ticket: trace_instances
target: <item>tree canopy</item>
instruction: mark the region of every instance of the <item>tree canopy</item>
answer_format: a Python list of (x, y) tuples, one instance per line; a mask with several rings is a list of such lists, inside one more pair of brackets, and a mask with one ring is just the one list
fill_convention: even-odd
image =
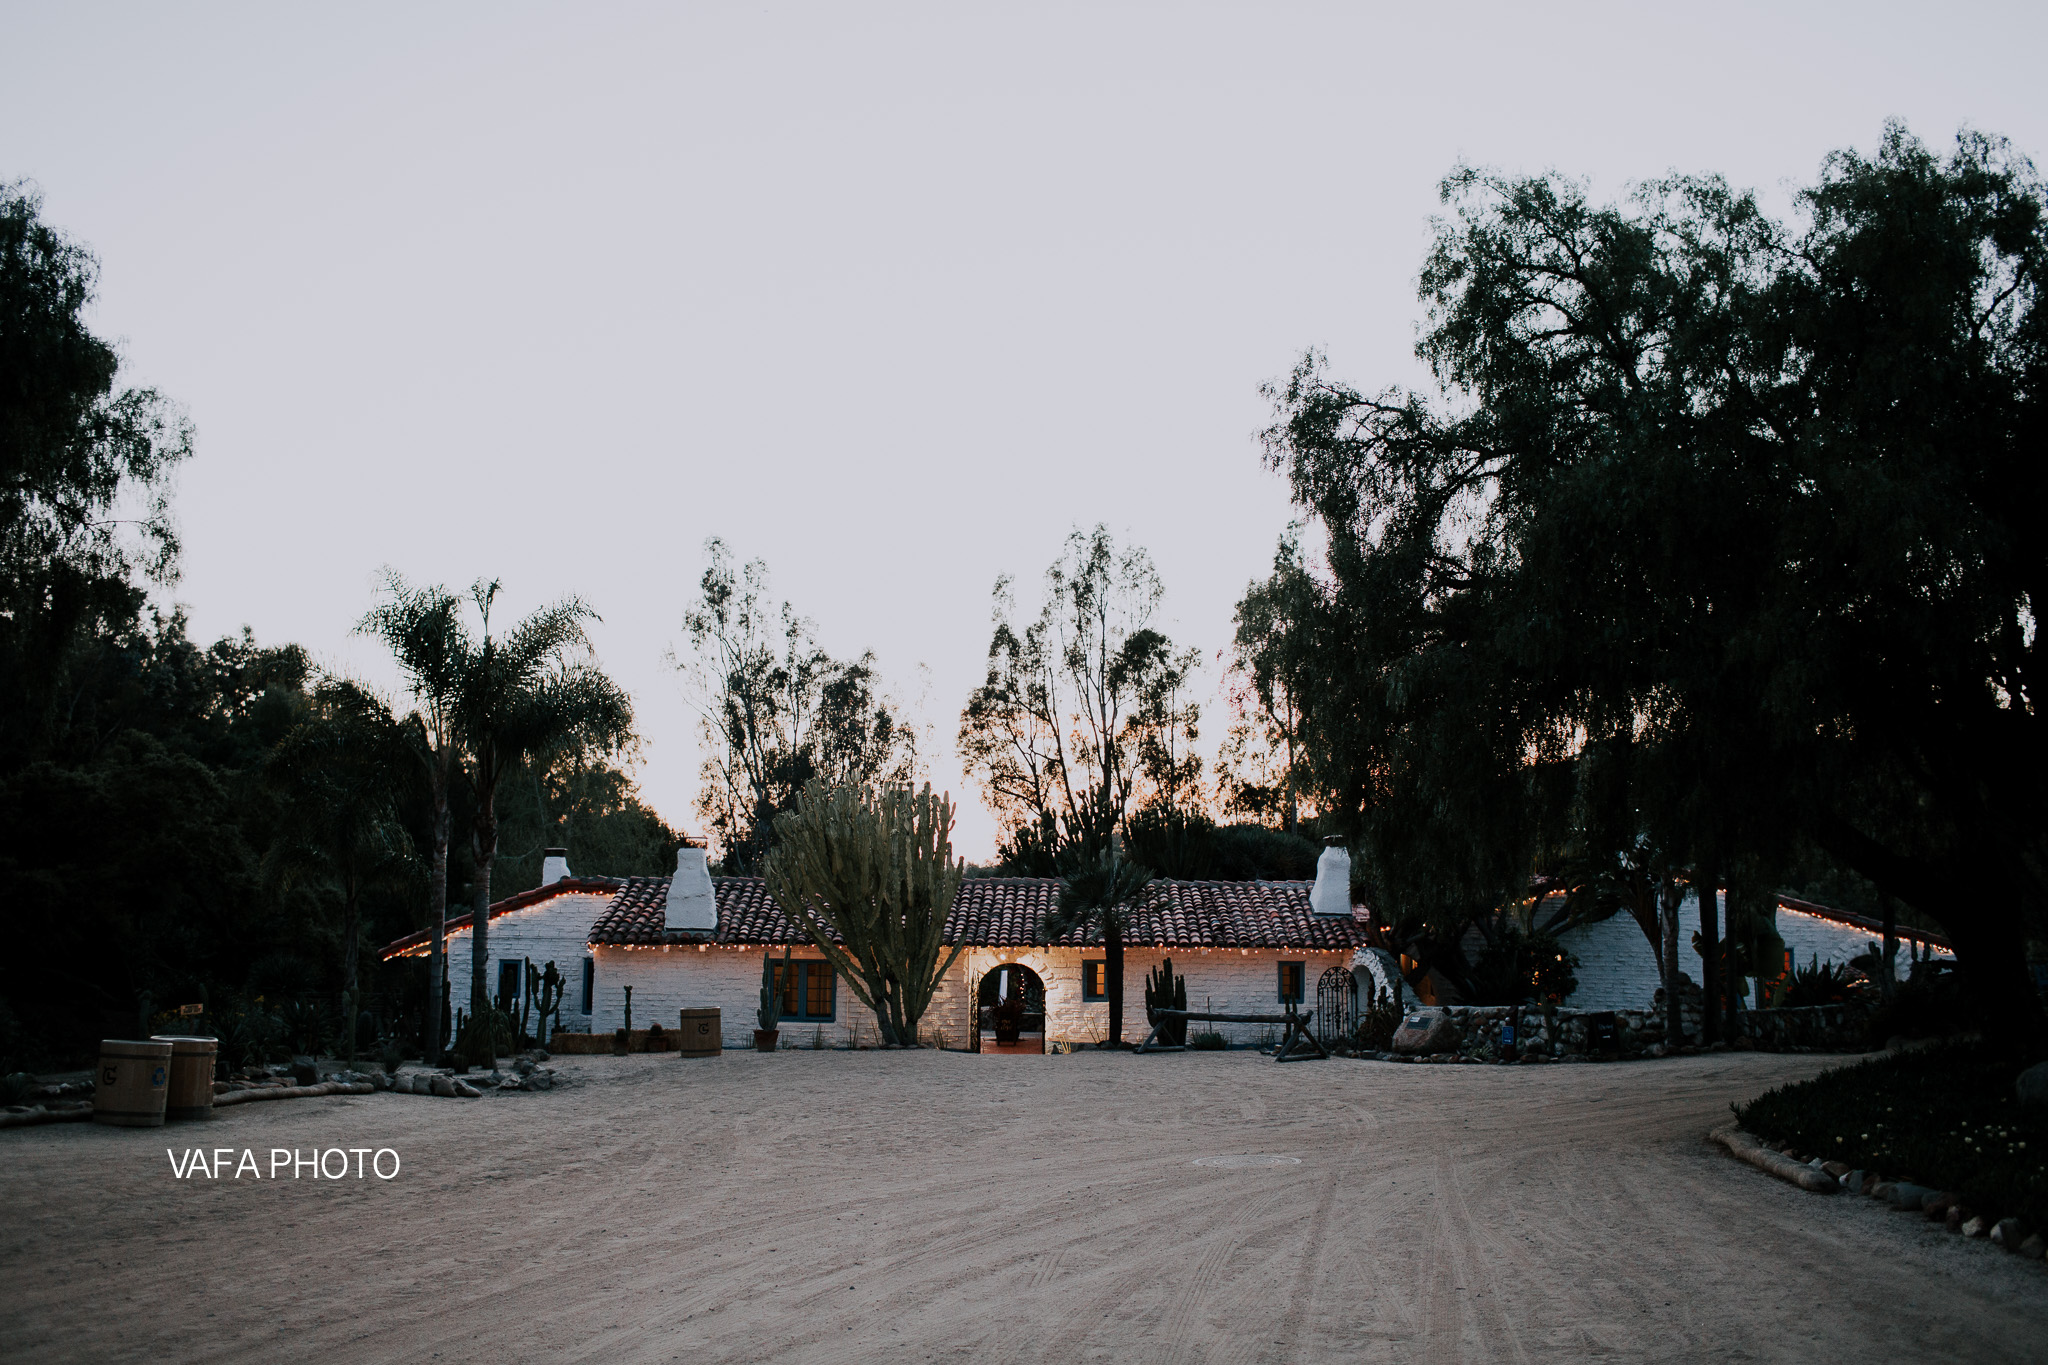
[(1328, 537), (1326, 573), (1259, 585), (1240, 608), (1240, 640), (1272, 675), (1297, 678), (1315, 785), (1362, 847), (1368, 882), (1390, 912), (1448, 921), (1520, 898), (1578, 835), (1572, 815), (1592, 755), (1626, 750), (1628, 840), (1650, 837), (1673, 863), (1712, 857), (1765, 885), (1816, 851), (1941, 923), (1984, 999), (2031, 1011), (2021, 938), (2048, 885), (2048, 765), (2043, 764), (2035, 619), (2048, 545), (2034, 527), (2042, 495), (2044, 190), (2031, 165), (1999, 139), (1967, 132), (1944, 158), (1892, 125), (1874, 154), (1833, 154), (1787, 224), (1717, 177), (1671, 177), (1606, 206), (1560, 175), (1511, 178), (1461, 168), (1443, 182), (1446, 216), (1420, 278), (1428, 322), (1418, 347), (1441, 393), (1362, 392), (1331, 378), (1315, 353), (1268, 391), (1277, 411), (1265, 454)]

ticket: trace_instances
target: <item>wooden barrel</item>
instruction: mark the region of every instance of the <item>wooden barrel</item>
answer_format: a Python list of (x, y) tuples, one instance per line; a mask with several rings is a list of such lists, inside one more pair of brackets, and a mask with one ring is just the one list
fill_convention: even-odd
[(173, 1045), (167, 1041), (111, 1040), (102, 1040), (94, 1100), (94, 1121), (115, 1126), (160, 1127), (164, 1122)]
[(217, 1040), (211, 1037), (166, 1035), (152, 1035), (152, 1041), (172, 1043), (172, 1058), (165, 1113), (168, 1120), (203, 1119), (211, 1116)]
[(697, 1058), (717, 1056), (722, 1052), (721, 1013), (720, 1008), (681, 1008), (679, 1026), (680, 1056), (684, 1058)]

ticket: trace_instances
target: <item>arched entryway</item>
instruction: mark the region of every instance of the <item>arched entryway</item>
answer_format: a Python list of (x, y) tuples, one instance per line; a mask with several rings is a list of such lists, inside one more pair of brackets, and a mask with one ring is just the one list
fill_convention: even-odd
[(1016, 1053), (1043, 1053), (1045, 1033), (1045, 987), (1037, 973), (1019, 962), (997, 964), (982, 975), (977, 986), (978, 1050), (985, 1052)]

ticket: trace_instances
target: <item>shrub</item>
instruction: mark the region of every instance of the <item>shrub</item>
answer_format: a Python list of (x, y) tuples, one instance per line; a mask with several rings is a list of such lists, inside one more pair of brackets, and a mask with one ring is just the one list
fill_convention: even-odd
[(2019, 1108), (2014, 1082), (2025, 1061), (2013, 1053), (1978, 1041), (1895, 1055), (1827, 1072), (1810, 1081), (1775, 1089), (1734, 1110), (1743, 1126), (1768, 1141), (1790, 1144), (1801, 1152), (1960, 1193), (1973, 1210), (1994, 1217), (2015, 1214), (2038, 1226), (2048, 1224), (2048, 1115), (2026, 1113)]
[(1395, 1033), (1399, 1028), (1403, 1015), (1391, 990), (1375, 986), (1370, 998), (1363, 1005), (1354, 1032), (1354, 1046), (1361, 1051), (1385, 1051), (1390, 1047)]
[(1192, 1034), (1188, 1046), (1194, 1050), (1224, 1050), (1227, 1045), (1223, 1035), (1214, 1031), (1204, 1031)]
[(1847, 966), (1818, 962), (1817, 953), (1807, 967), (1795, 967), (1782, 1002), (1787, 1007), (1804, 1007), (1840, 1003), (1847, 1000), (1853, 987), (1857, 985), (1857, 978)]

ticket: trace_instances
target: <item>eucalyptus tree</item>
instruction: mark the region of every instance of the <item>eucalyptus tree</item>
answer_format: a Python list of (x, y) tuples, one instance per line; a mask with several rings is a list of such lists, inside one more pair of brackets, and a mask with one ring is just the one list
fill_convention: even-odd
[(700, 580), (698, 600), (684, 616), (690, 651), (672, 657), (699, 713), (705, 751), (698, 809), (715, 839), (728, 872), (755, 868), (774, 843), (777, 815), (793, 808), (800, 793), (815, 779), (833, 787), (908, 784), (918, 769), (917, 733), (884, 690), (871, 651), (853, 660), (835, 660), (817, 644), (815, 623), (770, 596), (768, 566), (758, 558), (735, 570), (729, 548), (715, 536), (706, 542), (708, 565)]
[(117, 349), (85, 325), (97, 284), (98, 264), (89, 251), (41, 220), (41, 198), (27, 182), (0, 183), (0, 454), (0, 767), (47, 756), (67, 667), (81, 638), (97, 626), (115, 629), (133, 620), (144, 600), (144, 582), (168, 585), (176, 580), (179, 541), (169, 502), (172, 474), (192, 452), (193, 429), (181, 409), (150, 388), (122, 387)]
[(1199, 782), (1202, 764), (1193, 749), (1200, 708), (1187, 696), (1200, 652), (1178, 648), (1153, 624), (1164, 597), (1163, 582), (1141, 546), (1119, 551), (1105, 527), (1075, 530), (1045, 577), (1045, 599), (1037, 618), (1019, 629), (1011, 580), (1005, 575), (994, 585), (995, 622), (984, 683), (971, 693), (960, 719), (957, 745), (1004, 829), (1007, 862), (1039, 873), (1055, 873), (1076, 850), (1100, 850), (1145, 798), (1174, 803)]
[(429, 1065), (439, 1065), (445, 977), (445, 947), (451, 831), (450, 792), (462, 765), (456, 718), (464, 668), (473, 646), (461, 619), (459, 600), (439, 585), (414, 587), (395, 571), (385, 571), (384, 599), (358, 626), (359, 633), (372, 634), (382, 640), (398, 664), (416, 708), (408, 720), (409, 749), (428, 787), (431, 815), (428, 927), (432, 932), (426, 1012), (422, 1035), (424, 1056)]
[(573, 746), (600, 753), (616, 753), (631, 742), (632, 709), (628, 697), (590, 661), (585, 623), (597, 614), (575, 597), (534, 611), (501, 636), (492, 632), (491, 614), (500, 583), (476, 583), (471, 591), (480, 626), (461, 651), (450, 718), (465, 759), (465, 775), (474, 793), (471, 969), (471, 1049), (465, 1061), (489, 1063), (490, 1032), (483, 1022), (493, 1018), (487, 975), (492, 868), (498, 841), (497, 799), (501, 785), (524, 761)]
[[(1980, 999), (2018, 1023), (2038, 1013), (2021, 951), (2028, 909), (2048, 902), (2048, 740), (2040, 717), (2035, 604), (2048, 573), (2048, 542), (2032, 525), (2048, 470), (2035, 456), (2048, 386), (2048, 317), (2036, 307), (2048, 251), (2048, 197), (2029, 163), (1998, 139), (1966, 133), (1944, 160), (1893, 125), (1875, 155), (1834, 154), (1788, 226), (1716, 177), (1676, 177), (1641, 185), (1624, 205), (1596, 206), (1575, 182), (1455, 171), (1421, 286), (1431, 321), (1418, 347), (1444, 397), (1390, 390), (1371, 396), (1330, 380), (1314, 355), (1276, 388), (1266, 455), (1329, 534), (1331, 574), (1317, 607), (1336, 628), (1310, 719), (1343, 806), (1364, 823), (1373, 786), (1421, 726), (1435, 775), (1413, 789), (1434, 811), (1472, 802), (1608, 736), (1642, 735), (1669, 757), (1658, 799), (1691, 809), (1689, 854), (1764, 884), (1802, 838), (1946, 927)], [(1529, 816), (1502, 810), (1481, 841), (1525, 857)], [(1480, 764), (1442, 761), (1487, 732), (1497, 738)]]
[(341, 901), (342, 996), (346, 1054), (352, 1067), (356, 1059), (362, 902), (365, 891), (378, 884), (410, 881), (416, 867), (409, 841), (397, 814), (397, 795), (415, 769), (404, 730), (382, 701), (350, 681), (325, 682), (315, 691), (311, 714), (284, 736), (265, 761), (264, 778), (278, 798), (279, 830), (266, 859), (274, 876), (285, 891), (315, 878), (331, 882)]

